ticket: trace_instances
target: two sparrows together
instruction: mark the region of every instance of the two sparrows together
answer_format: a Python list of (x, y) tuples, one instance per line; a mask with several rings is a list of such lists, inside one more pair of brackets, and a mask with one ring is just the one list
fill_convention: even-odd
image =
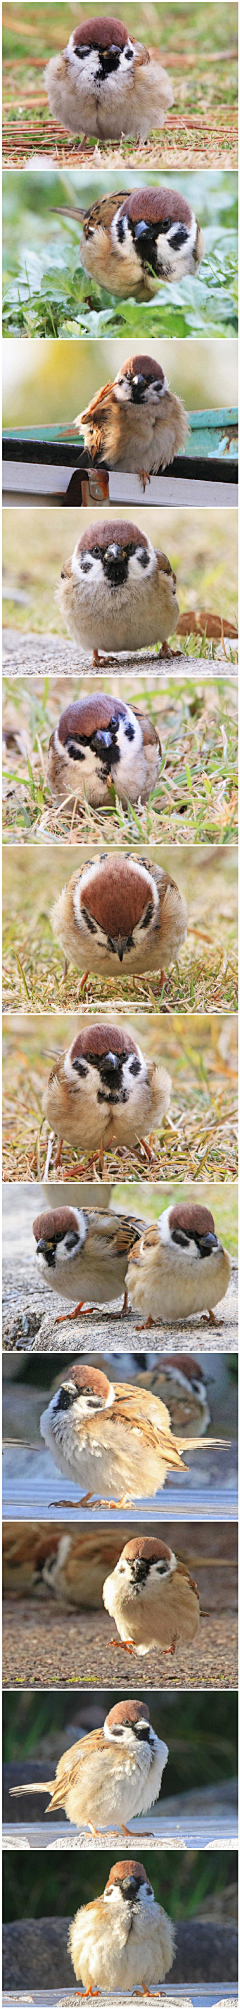
[[(211, 1308), (224, 1297), (229, 1282), (231, 1267), (228, 1254), (219, 1241), (210, 1210), (198, 1203), (177, 1202), (163, 1210), (157, 1222), (148, 1228), (141, 1219), (119, 1213), (70, 1207), (62, 1207), (39, 1214), (33, 1224), (38, 1268), (49, 1288), (76, 1306), (75, 1317), (88, 1301), (94, 1305), (112, 1302), (124, 1292), (124, 1309), (129, 1295), (133, 1309), (145, 1314), (145, 1324), (178, 1321)], [(204, 1380), (200, 1367), (189, 1357), (174, 1361), (174, 1391), (175, 1409), (171, 1406), (171, 1364), (161, 1356), (150, 1380), (154, 1392), (154, 1378), (170, 1409), (171, 1420), (185, 1433), (186, 1415), (181, 1403), (187, 1401), (196, 1429), (196, 1399), (202, 1418), (207, 1406)], [(200, 1400), (201, 1382), (204, 1392)]]

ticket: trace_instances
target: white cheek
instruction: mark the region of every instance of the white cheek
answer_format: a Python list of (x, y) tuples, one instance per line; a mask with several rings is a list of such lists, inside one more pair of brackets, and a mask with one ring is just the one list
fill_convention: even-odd
[[(126, 721), (120, 717), (118, 729), (118, 745), (121, 756), (124, 760), (129, 759), (141, 749), (142, 743), (142, 729), (139, 721), (134, 715), (129, 707)], [(127, 724), (132, 725), (134, 737), (129, 739), (126, 729)]]
[(73, 35), (72, 35), (67, 46), (66, 53), (71, 66), (71, 71), (75, 81), (79, 82), (89, 87), (93, 86), (99, 71), (99, 65), (97, 49), (92, 48), (85, 57), (78, 57), (73, 45)]
[(86, 552), (81, 556), (87, 560), (87, 569), (85, 570), (78, 547), (76, 544), (72, 557), (71, 565), (72, 575), (74, 582), (94, 586), (100, 583), (102, 576), (102, 567), (101, 560), (94, 557), (91, 552)]
[(129, 1060), (126, 1061), (123, 1067), (123, 1085), (128, 1088), (128, 1093), (132, 1092), (135, 1096), (136, 1091), (138, 1092), (141, 1082), (146, 1081), (147, 1071), (147, 1067), (139, 1048), (137, 1048), (136, 1057), (140, 1062), (140, 1069), (137, 1075), (131, 1073), (131, 1056), (129, 1056)]
[(143, 566), (136, 552), (130, 557), (129, 566), (129, 576), (138, 580), (138, 585), (144, 585), (145, 580), (152, 578), (157, 571), (157, 559), (153, 548), (149, 543), (149, 548), (146, 555), (148, 559), (148, 564)]
[(114, 249), (119, 257), (127, 259), (135, 257), (136, 261), (136, 265), (140, 265), (137, 257), (131, 232), (128, 225), (127, 217), (123, 217), (124, 233), (123, 241), (119, 242), (117, 227), (120, 214), (120, 209), (116, 214), (112, 221), (110, 233)]

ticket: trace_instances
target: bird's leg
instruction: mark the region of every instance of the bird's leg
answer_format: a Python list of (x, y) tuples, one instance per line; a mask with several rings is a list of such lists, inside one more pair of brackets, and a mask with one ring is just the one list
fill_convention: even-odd
[[(54, 1325), (68, 1320), (75, 1320), (80, 1314), (87, 1315), (88, 1309), (84, 1304), (84, 1301), (79, 1301), (72, 1311), (71, 1311), (66, 1314), (60, 1313), (54, 1321)], [(89, 1316), (93, 1311), (94, 1307), (89, 1307)]]
[(221, 1322), (221, 1325), (223, 1321), (216, 1318), (214, 1311), (211, 1308), (208, 1313), (208, 1318), (210, 1323), (214, 1325), (216, 1328)]
[(144, 1330), (148, 1329), (154, 1325), (154, 1321), (151, 1314), (149, 1314), (147, 1318), (137, 1329), (137, 1331), (142, 1332), (140, 1331)]
[(58, 1169), (59, 1165), (60, 1167), (62, 1148), (63, 1142), (63, 1138), (60, 1138), (57, 1151), (56, 1157), (54, 1163), (54, 1170)]
[(83, 990), (85, 985), (88, 981), (89, 971), (87, 970), (83, 975), (80, 981), (79, 986), (79, 991)]
[(145, 1138), (141, 1138), (140, 1143), (144, 1149), (146, 1155), (149, 1162), (152, 1162), (153, 1154), (153, 1153)]
[(150, 482), (151, 476), (144, 468), (139, 471), (139, 477), (144, 493), (146, 487)]
[(66, 956), (64, 959), (64, 965), (62, 973), (62, 981), (63, 983), (66, 978), (69, 964), (68, 963), (68, 959)]

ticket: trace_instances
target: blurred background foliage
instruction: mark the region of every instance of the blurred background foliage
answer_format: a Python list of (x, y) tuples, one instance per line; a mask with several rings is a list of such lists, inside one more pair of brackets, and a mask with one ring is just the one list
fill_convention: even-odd
[[(237, 1766), (237, 1696), (218, 1693), (172, 1694), (162, 1692), (151, 1694), (146, 1690), (145, 1698), (148, 1704), (152, 1724), (157, 1735), (165, 1740), (169, 1748), (169, 1758), (163, 1774), (161, 1800), (173, 1794), (211, 1786), (235, 1777)], [(85, 1735), (103, 1722), (106, 1715), (116, 1701), (126, 1701), (126, 1690), (119, 1688), (102, 1690), (87, 1698), (85, 1690), (74, 1691), (74, 1704), (71, 1695), (66, 1691), (56, 1695), (51, 1692), (32, 1696), (28, 1692), (18, 1695), (8, 1692), (3, 1701), (3, 1761), (10, 1762), (34, 1758), (57, 1761), (64, 1749), (69, 1748), (83, 1729)], [(128, 1691), (127, 1699), (135, 1695), (134, 1687)]]
[[(99, 509), (50, 508), (47, 512), (42, 508), (10, 508), (3, 511), (4, 621), (12, 626), (14, 609), (14, 626), (22, 630), (62, 635), (63, 625), (55, 594), (63, 563), (74, 549), (79, 536), (88, 529), (90, 523), (99, 521)], [(212, 611), (237, 622), (237, 510), (230, 508), (215, 509), (188, 508), (151, 508), (143, 506), (139, 509), (124, 508), (124, 518), (135, 522), (156, 547), (166, 551), (176, 575), (180, 612), (210, 607)], [(122, 509), (106, 507), (104, 513), (109, 525), (122, 517)]]
[[(126, 358), (126, 345), (122, 340), (82, 341), (73, 347), (67, 339), (55, 348), (49, 338), (45, 343), (37, 336), (33, 344), (17, 339), (13, 350), (11, 341), (4, 340), (3, 348), (3, 425), (7, 428), (69, 423), (87, 404), (101, 385), (114, 378)], [(237, 343), (229, 338), (223, 343), (197, 340), (187, 346), (184, 340), (163, 340), (151, 342), (151, 354), (162, 367), (173, 392), (182, 397), (188, 410), (229, 407), (237, 406), (238, 380)], [(141, 353), (141, 339), (136, 337), (134, 347), (135, 354)]]
[[(121, 1858), (106, 1850), (103, 1859), (102, 1852), (96, 1850), (93, 1854), (81, 1853), (81, 1866), (73, 1854), (64, 1853), (64, 1859), (51, 1853), (51, 1866), (45, 1852), (32, 1851), (30, 1856), (9, 1853), (3, 1860), (3, 1901), (5, 1922), (20, 1918), (73, 1915), (80, 1903), (87, 1903), (102, 1892), (114, 1862)], [(226, 1850), (207, 1855), (203, 1851), (189, 1850), (185, 1852), (161, 1851), (160, 1856), (144, 1850), (144, 1863), (157, 1900), (169, 1910), (171, 1916), (177, 1920), (203, 1914), (209, 1918), (215, 1916), (217, 1902), (222, 1896), (224, 1913), (227, 1893), (231, 1892), (233, 1902), (237, 1873), (237, 1853)], [(219, 1918), (223, 1909), (219, 1906)]]
[(153, 336), (208, 336), (225, 338), (237, 334), (237, 176), (232, 172), (216, 171), (172, 173), (141, 172), (130, 175), (130, 187), (172, 185), (188, 198), (204, 231), (204, 258), (197, 276), (186, 278), (180, 285), (162, 286), (157, 299), (144, 304), (131, 300), (119, 302), (85, 275), (79, 261), (79, 230), (77, 221), (51, 214), (60, 205), (69, 203), (86, 208), (110, 190), (126, 192), (129, 187), (129, 173), (90, 170), (87, 166), (83, 171), (76, 169), (60, 173), (52, 169), (5, 173), (3, 177), (3, 240), (4, 286), (3, 333), (12, 336), (20, 334), (73, 338), (86, 335), (93, 339), (108, 335), (149, 339)]
[[(160, 1212), (174, 1202), (186, 1200), (186, 1187), (176, 1174), (175, 1183), (148, 1184), (143, 1178), (135, 1188), (134, 1181), (105, 1186), (103, 1182), (94, 1189), (94, 1204), (101, 1208), (120, 1209), (127, 1214), (141, 1214), (149, 1225), (158, 1218)], [(18, 1185), (8, 1186), (6, 1181), (3, 1188), (4, 1254), (7, 1261), (9, 1248), (13, 1237), (15, 1261), (22, 1255), (24, 1249), (27, 1268), (32, 1259), (32, 1225), (36, 1212), (36, 1197), (33, 1185), (22, 1187)], [(223, 1187), (215, 1183), (213, 1197), (212, 1185), (204, 1179), (204, 1183), (188, 1184), (188, 1199), (212, 1209), (217, 1231), (233, 1258), (237, 1258), (238, 1242), (238, 1199), (237, 1184)], [(73, 1179), (66, 1187), (61, 1187), (61, 1205), (88, 1207), (92, 1202), (92, 1187)], [(35, 1355), (22, 1356), (20, 1361), (15, 1354), (15, 1368), (30, 1380), (35, 1374)], [(235, 1354), (224, 1355), (227, 1379), (236, 1381), (237, 1361)], [(59, 1186), (51, 1181), (51, 1205), (54, 1209), (59, 1203)], [(39, 1206), (47, 1203), (45, 1186), (39, 1195)], [(49, 1363), (50, 1379), (53, 1369), (52, 1359)], [(47, 1364), (44, 1356), (44, 1373)]]
[[(176, 33), (184, 55), (189, 55), (189, 37), (193, 38), (195, 57), (201, 60), (203, 49), (206, 62), (212, 48), (220, 52), (232, 43), (232, 58), (236, 51), (237, 27), (237, 8), (233, 0), (216, 0), (214, 7), (203, 1), (199, 11), (199, 0), (195, 0), (195, 4), (175, 4), (159, 6), (152, 0), (139, 5), (139, 0), (121, 0), (120, 18), (137, 39), (144, 40), (162, 49), (166, 41), (174, 50), (176, 43)], [(3, 57), (12, 58), (14, 33), (14, 57), (24, 60), (32, 55), (46, 61), (48, 56), (64, 46), (75, 25), (89, 18), (88, 7), (79, 0), (72, 0), (68, 6), (64, 0), (55, 0), (54, 8), (51, 0), (44, 0), (44, 7), (39, 8), (39, 0), (27, 5), (18, 0), (14, 8), (14, 28), (11, 4), (3, 4)], [(94, 17), (102, 14), (102, 0), (95, 0)], [(232, 91), (235, 79), (232, 73)]]

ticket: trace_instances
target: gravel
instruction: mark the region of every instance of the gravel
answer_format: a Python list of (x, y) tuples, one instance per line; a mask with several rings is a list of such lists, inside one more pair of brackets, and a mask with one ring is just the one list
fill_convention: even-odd
[[(74, 671), (93, 675), (91, 655), (77, 648), (71, 640), (54, 635), (38, 635), (9, 628), (3, 630), (3, 668), (8, 676), (34, 675), (38, 673), (45, 675), (53, 674), (72, 677)], [(175, 674), (177, 678), (186, 675), (195, 678), (198, 674), (213, 678), (223, 674), (225, 678), (233, 675), (233, 667), (220, 647), (217, 658), (212, 661), (210, 644), (208, 657), (191, 658), (181, 653), (181, 660), (174, 663), (174, 654), (171, 664), (168, 658), (159, 660), (153, 651), (142, 651), (135, 657), (126, 653), (120, 658), (106, 657), (105, 670), (111, 669), (111, 673), (124, 674), (128, 671), (155, 674), (158, 664), (158, 676), (163, 677)]]
[(179, 1651), (174, 1659), (152, 1652), (140, 1666), (137, 1657), (124, 1655), (121, 1649), (109, 1648), (113, 1625), (105, 1613), (84, 1611), (80, 1615), (45, 1604), (33, 1609), (29, 1599), (19, 1599), (15, 1605), (7, 1597), (3, 1609), (3, 1683), (5, 1687), (54, 1688), (87, 1686), (108, 1688), (118, 1680), (126, 1687), (141, 1689), (147, 1679), (148, 1687), (170, 1689), (237, 1688), (237, 1621), (230, 1612), (223, 1617), (202, 1618), (196, 1642), (184, 1651)]

